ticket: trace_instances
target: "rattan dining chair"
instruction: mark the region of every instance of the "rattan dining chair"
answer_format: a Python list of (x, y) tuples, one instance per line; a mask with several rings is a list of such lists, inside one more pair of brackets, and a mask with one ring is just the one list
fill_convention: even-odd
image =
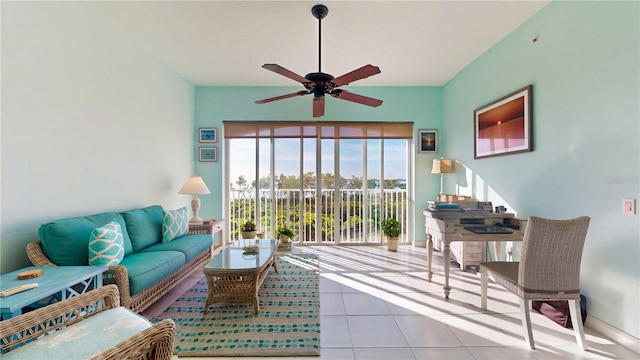
[(481, 309), (487, 310), (487, 288), (489, 279), (501, 285), (520, 298), (520, 309), (526, 343), (531, 349), (535, 349), (530, 316), (530, 300), (568, 300), (570, 313), (576, 339), (580, 348), (586, 350), (585, 338), (580, 306), (580, 266), (583, 249), (590, 218), (585, 215), (574, 219), (558, 220), (530, 217), (526, 225), (519, 262), (486, 262), (480, 264), (481, 284)]

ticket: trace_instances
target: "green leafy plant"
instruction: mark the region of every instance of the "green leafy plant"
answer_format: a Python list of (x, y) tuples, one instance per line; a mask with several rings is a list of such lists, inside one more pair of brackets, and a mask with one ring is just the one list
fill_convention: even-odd
[(256, 226), (255, 222), (249, 219), (244, 222), (241, 227), (241, 231), (254, 231), (256, 230)]
[(281, 226), (276, 229), (276, 238), (278, 238), (283, 235), (289, 237), (289, 238), (293, 238), (294, 234), (292, 230), (286, 226)]
[(396, 238), (400, 236), (400, 223), (393, 217), (388, 217), (384, 219), (383, 219), (381, 223), (382, 232), (388, 237), (392, 238)]

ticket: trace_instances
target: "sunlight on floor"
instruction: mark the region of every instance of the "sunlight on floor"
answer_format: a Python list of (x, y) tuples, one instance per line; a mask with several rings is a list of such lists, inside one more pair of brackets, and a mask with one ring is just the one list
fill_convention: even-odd
[(565, 329), (538, 313), (531, 314), (536, 350), (530, 350), (525, 344), (517, 297), (491, 283), (489, 288), (488, 311), (480, 310), (480, 280), (478, 275), (452, 267), (450, 282), (452, 289), (449, 301), (444, 299), (442, 258), (435, 252), (432, 283), (426, 280), (426, 249), (401, 246), (397, 253), (387, 251), (385, 247), (357, 246), (311, 246), (295, 248), (294, 253), (319, 254), (319, 264), (305, 263), (291, 255), (286, 260), (313, 269), (320, 269), (321, 357), (276, 358), (281, 360), (320, 359), (344, 360), (355, 359), (414, 359), (638, 359), (640, 356), (585, 327), (588, 351), (582, 351), (578, 348), (572, 329)]

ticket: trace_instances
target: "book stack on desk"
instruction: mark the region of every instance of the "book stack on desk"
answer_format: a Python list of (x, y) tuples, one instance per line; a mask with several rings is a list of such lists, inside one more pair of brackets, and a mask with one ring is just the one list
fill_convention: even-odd
[(458, 212), (462, 209), (461, 208), (460, 204), (456, 203), (439, 202), (429, 201), (427, 210), (433, 212), (437, 212), (441, 211), (446, 212), (452, 212), (450, 211)]
[(467, 213), (491, 213), (492, 209), (492, 204), (491, 202), (481, 201), (476, 201), (474, 202), (469, 202), (464, 206), (462, 206), (462, 212)]

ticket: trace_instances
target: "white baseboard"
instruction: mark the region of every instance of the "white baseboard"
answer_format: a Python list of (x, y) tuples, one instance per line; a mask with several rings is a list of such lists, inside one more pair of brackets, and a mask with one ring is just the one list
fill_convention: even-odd
[(594, 317), (588, 315), (585, 324), (585, 326), (603, 335), (612, 340), (616, 343), (621, 345), (640, 355), (640, 340), (630, 335), (625, 333), (618, 329)]

